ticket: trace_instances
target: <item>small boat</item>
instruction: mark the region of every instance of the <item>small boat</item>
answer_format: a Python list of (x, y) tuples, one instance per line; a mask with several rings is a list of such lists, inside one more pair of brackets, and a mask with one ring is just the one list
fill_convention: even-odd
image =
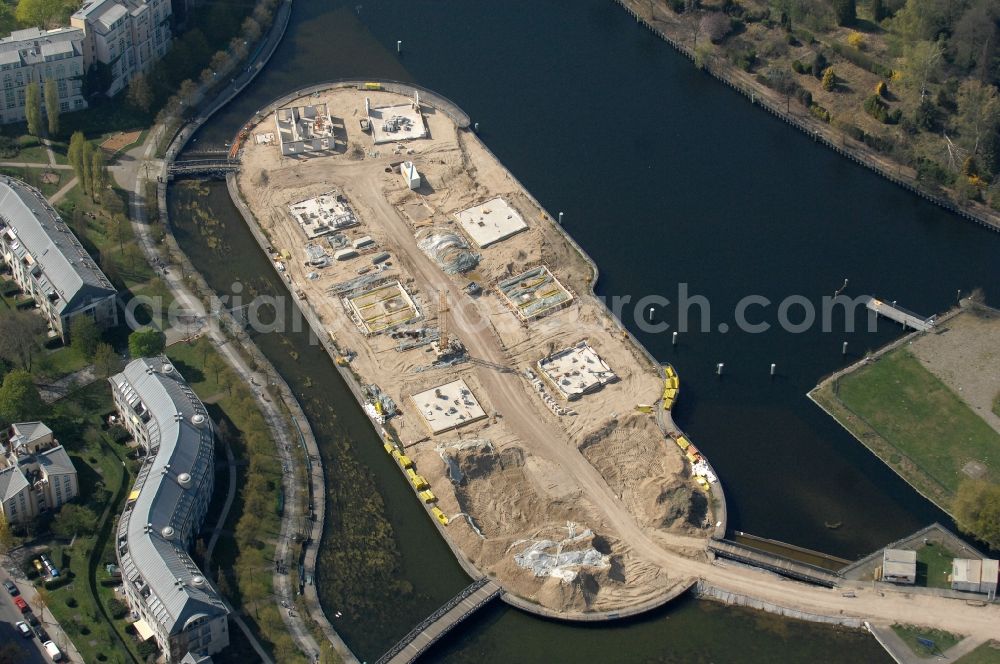
[(829, 529), (835, 530), (840, 528), (842, 525), (842, 521), (838, 521), (834, 522), (824, 522), (824, 526)]

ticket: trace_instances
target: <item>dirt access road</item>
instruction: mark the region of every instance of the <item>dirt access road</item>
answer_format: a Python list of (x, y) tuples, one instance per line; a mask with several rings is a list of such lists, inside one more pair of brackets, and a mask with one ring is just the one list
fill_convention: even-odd
[[(765, 572), (687, 557), (673, 548), (704, 551), (704, 539), (660, 532), (652, 536), (637, 524), (634, 517), (613, 493), (607, 483), (576, 448), (557, 444), (564, 437), (535, 416), (516, 375), (481, 366), (476, 371), (504, 419), (522, 440), (530, 441), (547, 457), (559, 460), (562, 469), (585, 490), (588, 497), (614, 527), (618, 536), (644, 558), (657, 564), (672, 578), (698, 578), (720, 588), (787, 608), (818, 615), (852, 617), (879, 623), (911, 623), (931, 625), (968, 636), (995, 637), (1000, 623), (1000, 606), (981, 607), (969, 606), (964, 601), (891, 591), (879, 592), (864, 584), (852, 584), (853, 597), (843, 597), (843, 589), (823, 589), (780, 578)], [(414, 277), (426, 293), (450, 289), (451, 281), (416, 245), (410, 228), (384, 196), (377, 171), (369, 170), (359, 183), (380, 215)], [(471, 356), (500, 365), (507, 365), (506, 356), (488, 322), (482, 320), (477, 308), (464, 298), (461, 306), (451, 306), (451, 323), (453, 331), (464, 343)]]

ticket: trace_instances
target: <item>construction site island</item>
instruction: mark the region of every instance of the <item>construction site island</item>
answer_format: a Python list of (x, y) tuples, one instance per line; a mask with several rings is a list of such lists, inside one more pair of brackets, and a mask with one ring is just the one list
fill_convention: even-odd
[[(466, 569), (497, 579), (510, 602), (555, 617), (589, 620), (629, 615), (658, 606), (689, 589), (696, 579), (659, 566), (630, 546), (623, 524), (686, 559), (705, 560), (705, 541), (714, 533), (725, 503), (711, 466), (674, 426), (669, 411), (680, 390), (673, 368), (659, 366), (622, 329), (592, 291), (595, 267), (474, 135), (425, 100), (369, 86), (335, 87), (286, 103), (274, 114), (256, 116), (246, 129), (237, 191), (269, 244), (275, 266), (336, 348), (336, 361), (363, 385), (362, 403), (416, 494)], [(296, 142), (293, 150), (281, 149), (285, 136)], [(318, 122), (323, 140), (310, 140)]]

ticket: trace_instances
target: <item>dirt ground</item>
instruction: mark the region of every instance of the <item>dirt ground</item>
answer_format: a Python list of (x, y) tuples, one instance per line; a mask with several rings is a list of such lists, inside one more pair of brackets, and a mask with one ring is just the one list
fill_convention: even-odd
[(922, 335), (911, 344), (911, 349), (923, 366), (933, 373), (992, 427), (1000, 433), (1000, 418), (992, 409), (994, 401), (1000, 393), (1000, 311), (974, 305), (964, 310), (944, 323), (932, 333)]
[(128, 132), (120, 132), (108, 138), (100, 144), (100, 148), (104, 150), (109, 154), (113, 154), (126, 147), (138, 141), (141, 135), (141, 131), (137, 130)]
[[(620, 331), (590, 291), (591, 268), (473, 134), (459, 131), (448, 117), (423, 104), (429, 138), (376, 146), (359, 126), (367, 96), (373, 107), (407, 102), (396, 94), (340, 88), (299, 103), (327, 102), (335, 128), (335, 150), (307, 158), (281, 156), (277, 145), (247, 141), (238, 178), (240, 191), (271, 243), (274, 258), (297, 296), (309, 302), (363, 384), (376, 383), (401, 409), (389, 423), (451, 520), (445, 532), (480, 570), (496, 575), (506, 589), (556, 611), (618, 610), (654, 600), (686, 580), (635, 553), (618, 535), (620, 520), (629, 520), (659, 542), (682, 548), (687, 556), (700, 556), (708, 533), (705, 497), (690, 479), (690, 468), (677, 446), (662, 434), (651, 415), (636, 411), (636, 404), (655, 404), (664, 389), (657, 368)], [(434, 368), (435, 355), (429, 344), (402, 351), (391, 332), (365, 336), (336, 289), (347, 281), (373, 276), (400, 282), (418, 307), (417, 317), (395, 330), (439, 330), (439, 294), (446, 290), (448, 332), (462, 341), (473, 361)], [(516, 208), (529, 228), (482, 250), (466, 239), (482, 260), (466, 275), (448, 275), (416, 243), (431, 227), (463, 235), (453, 213), (500, 195)], [(544, 387), (553, 410), (526, 374), (542, 357), (586, 339), (619, 379), (573, 402), (562, 401), (551, 384)], [(345, 196), (361, 225), (340, 232), (350, 241), (369, 235), (376, 244), (350, 260), (336, 261), (325, 237), (310, 241), (286, 206), (333, 191)], [(493, 287), (497, 281), (543, 263), (574, 296), (570, 305), (532, 322), (523, 322)], [(409, 396), (462, 377), (488, 417), (434, 436)], [(408, 189), (395, 165), (404, 160), (413, 160), (424, 183), (416, 192)], [(305, 246), (311, 243), (331, 257), (328, 267), (308, 267)], [(252, 129), (253, 134), (275, 133), (273, 114)], [(473, 298), (462, 290), (471, 279), (483, 287), (483, 294)], [(453, 481), (448, 469), (461, 469), (461, 481)], [(374, 266), (371, 259), (385, 252), (390, 257)]]

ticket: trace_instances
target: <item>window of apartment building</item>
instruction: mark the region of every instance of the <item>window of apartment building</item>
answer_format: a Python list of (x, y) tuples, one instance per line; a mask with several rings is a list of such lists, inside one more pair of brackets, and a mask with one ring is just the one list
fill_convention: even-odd
[(12, 89), (14, 85), (13, 78), (9, 73), (4, 76), (4, 89)]
[(57, 87), (58, 93), (60, 97), (66, 96), (67, 88), (67, 83), (65, 79), (59, 79), (57, 82)]
[(83, 108), (83, 100), (81, 99), (76, 99), (74, 102), (74, 108), (77, 109)]
[(7, 90), (5, 93), (6, 108), (10, 109), (16, 107), (16, 103), (15, 96), (13, 90)]
[(68, 111), (70, 110), (70, 106), (69, 102), (60, 102), (60, 110), (64, 112)]

